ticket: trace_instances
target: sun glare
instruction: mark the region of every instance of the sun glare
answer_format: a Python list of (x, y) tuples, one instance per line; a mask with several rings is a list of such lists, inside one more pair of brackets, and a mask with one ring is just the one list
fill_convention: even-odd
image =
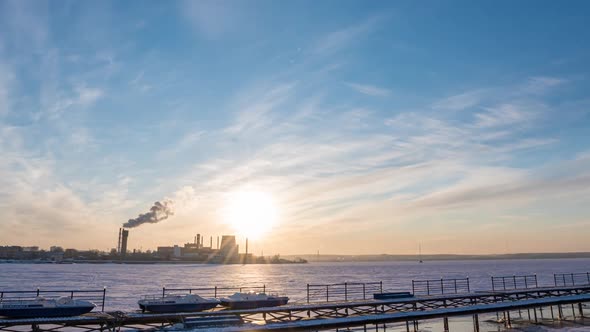
[(259, 238), (270, 230), (277, 220), (277, 208), (272, 196), (266, 193), (258, 191), (238, 191), (229, 195), (226, 213), (227, 222), (231, 225), (238, 234), (253, 239)]

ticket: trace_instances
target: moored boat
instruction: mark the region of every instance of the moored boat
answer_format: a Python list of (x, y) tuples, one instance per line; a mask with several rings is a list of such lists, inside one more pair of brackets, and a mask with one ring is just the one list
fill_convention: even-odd
[(162, 297), (145, 296), (137, 302), (142, 312), (162, 313), (185, 312), (197, 312), (211, 309), (216, 307), (221, 302), (216, 299), (206, 299), (194, 294), (188, 294), (186, 295), (170, 295)]
[(47, 299), (42, 297), (38, 297), (30, 300), (7, 300), (0, 302), (0, 316), (15, 318), (30, 318), (53, 317), (66, 317), (82, 315), (93, 310), (95, 306), (92, 302), (81, 300), (73, 299), (69, 297), (62, 297), (55, 299)]
[(228, 308), (233, 309), (251, 309), (263, 307), (270, 307), (279, 306), (287, 304), (289, 298), (285, 296), (280, 296), (268, 295), (265, 293), (257, 293), (252, 292), (248, 293), (236, 293), (228, 297), (221, 299), (221, 305)]

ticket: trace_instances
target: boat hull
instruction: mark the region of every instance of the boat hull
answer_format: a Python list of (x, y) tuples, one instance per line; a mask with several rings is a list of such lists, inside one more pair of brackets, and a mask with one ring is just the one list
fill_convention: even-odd
[(209, 303), (186, 303), (164, 304), (139, 304), (141, 310), (154, 313), (164, 313), (187, 312), (198, 312), (215, 308), (219, 304), (215, 302)]
[(221, 301), (221, 305), (228, 308), (233, 309), (252, 309), (264, 307), (273, 307), (277, 306), (286, 305), (288, 301), (288, 298), (276, 298), (261, 300), (255, 300), (233, 301), (229, 301), (222, 299)]
[(47, 307), (45, 308), (41, 307), (37, 308), (0, 308), (0, 316), (15, 318), (30, 318), (53, 317), (66, 317), (77, 316), (88, 313), (93, 310), (94, 306), (77, 306), (75, 307), (55, 307), (51, 308)]

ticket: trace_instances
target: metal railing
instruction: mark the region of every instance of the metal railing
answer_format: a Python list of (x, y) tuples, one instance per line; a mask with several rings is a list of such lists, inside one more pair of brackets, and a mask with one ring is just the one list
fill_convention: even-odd
[(253, 286), (231, 287), (218, 287), (218, 286), (206, 288), (170, 288), (162, 287), (162, 297), (169, 295), (173, 295), (196, 294), (203, 297), (214, 297), (214, 298), (230, 296), (237, 292), (260, 292), (265, 293), (267, 289), (265, 285), (260, 286)]
[(470, 287), (469, 278), (458, 278), (448, 279), (440, 278), (442, 279), (420, 280), (412, 280), (412, 293), (415, 295), (442, 295), (449, 294), (470, 293)]
[(100, 307), (103, 313), (105, 309), (106, 291), (106, 287), (101, 290), (42, 290), (38, 289), (33, 291), (4, 291), (0, 290), (0, 303), (18, 301), (28, 301), (40, 297), (50, 298), (69, 297), (73, 299), (89, 301)]
[(350, 282), (331, 284), (307, 284), (306, 291), (307, 292), (306, 299), (306, 303), (317, 302), (327, 302), (371, 299), (374, 293), (383, 293), (383, 281), (377, 282), (369, 282), (365, 283), (357, 282)]
[(535, 275), (515, 275), (511, 276), (491, 276), (492, 288), (493, 291), (502, 290), (512, 290), (523, 289), (536, 288), (538, 287), (537, 276)]
[(556, 287), (561, 286), (569, 286), (586, 285), (590, 285), (590, 272), (585, 273), (576, 273), (558, 274), (554, 274), (554, 283)]

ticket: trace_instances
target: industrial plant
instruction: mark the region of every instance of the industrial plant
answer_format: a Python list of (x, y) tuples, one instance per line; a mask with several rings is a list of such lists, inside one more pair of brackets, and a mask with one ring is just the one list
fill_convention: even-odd
[[(234, 235), (225, 235), (221, 236), (221, 242), (219, 236), (217, 236), (215, 248), (213, 245), (213, 235), (209, 239), (209, 246), (205, 246), (204, 242), (205, 237), (200, 234), (195, 234), (193, 242), (182, 245), (158, 246), (156, 251), (151, 252), (152, 256), (161, 260), (167, 260), (188, 261), (219, 264), (256, 263), (256, 258), (250, 253), (248, 253), (248, 240), (246, 238), (245, 253), (240, 253), (239, 248)], [(117, 253), (121, 260), (129, 259), (132, 254), (142, 254), (134, 252), (128, 252), (127, 248), (129, 235), (129, 230), (124, 228), (120, 228), (119, 233), (117, 249)]]

